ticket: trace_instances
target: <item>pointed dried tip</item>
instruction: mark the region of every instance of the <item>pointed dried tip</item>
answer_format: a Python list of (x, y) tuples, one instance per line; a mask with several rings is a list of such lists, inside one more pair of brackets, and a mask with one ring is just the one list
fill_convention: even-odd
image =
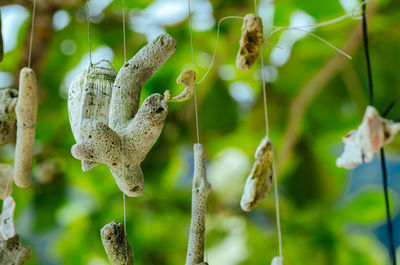
[(89, 171), (90, 170), (98, 165), (98, 163), (89, 161), (84, 160), (86, 161), (83, 161), (81, 162), (82, 166), (82, 171), (85, 172)]

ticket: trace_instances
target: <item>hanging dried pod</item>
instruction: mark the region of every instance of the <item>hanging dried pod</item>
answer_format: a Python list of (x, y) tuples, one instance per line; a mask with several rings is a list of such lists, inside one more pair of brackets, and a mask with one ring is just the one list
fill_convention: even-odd
[(13, 188), (13, 179), (12, 175), (13, 175), (13, 167), (7, 164), (0, 163), (0, 199), (4, 200), (7, 196), (11, 195)]
[(336, 163), (338, 167), (342, 167), (348, 169), (353, 169), (363, 163), (368, 163), (372, 161), (374, 154), (380, 150), (384, 145), (389, 144), (400, 131), (400, 124), (380, 117), (376, 109), (371, 106), (367, 106), (361, 125), (359, 126), (357, 130), (350, 131), (343, 139), (345, 145), (342, 155), (337, 159)]
[(180, 102), (188, 100), (192, 95), (195, 87), (196, 72), (192, 70), (184, 70), (180, 75), (177, 80), (177, 83), (185, 86), (185, 88), (179, 95), (172, 98), (171, 99), (170, 91), (166, 90), (164, 94), (165, 100), (168, 102)]
[(130, 246), (126, 241), (124, 229), (122, 224), (113, 221), (105, 226), (101, 229), (101, 237), (104, 248), (106, 252), (111, 265), (134, 265), (133, 256), (133, 252)]
[(15, 265), (22, 265), (30, 258), (31, 254), (31, 249), (27, 246), (21, 245), (23, 244), (19, 241), (19, 237), (20, 236), (16, 235), (15, 236), (5, 241), (0, 241), (0, 264)]
[(14, 177), (15, 184), (19, 187), (24, 188), (28, 187), (30, 184), (30, 178), (32, 169), (33, 151), (35, 135), (37, 112), (37, 83), (35, 74), (33, 70), (29, 68), (23, 68), (20, 73), (19, 95), (16, 107), (17, 127), (17, 137), (15, 154)]
[(144, 192), (144, 178), (140, 165), (158, 138), (162, 130), (168, 110), (167, 102), (161, 94), (154, 94), (146, 98), (139, 109), (139, 105), (141, 90), (144, 84), (167, 59), (172, 55), (176, 48), (176, 42), (169, 34), (161, 34), (142, 49), (120, 69), (114, 83), (110, 105), (109, 124), (96, 120), (82, 120), (81, 137), (73, 147), (71, 151), (73, 156), (78, 159), (98, 163), (103, 163), (108, 165), (120, 189), (128, 196), (141, 196)]
[(253, 14), (249, 14), (244, 17), (242, 28), (242, 32), (240, 41), (240, 45), (236, 60), (236, 65), (239, 70), (249, 70), (256, 61), (258, 57), (260, 47), (263, 42), (263, 27), (261, 18)]
[(201, 144), (194, 144), (194, 171), (192, 189), (192, 198), (191, 221), (187, 256), (186, 261), (186, 265), (194, 265), (207, 264), (204, 260), (205, 229), (206, 206), (207, 198), (211, 190), (211, 185), (208, 183), (206, 173), (206, 159), (204, 150)]
[[(105, 61), (109, 63), (109, 67), (98, 67), (92, 66), (87, 70), (85, 70), (78, 74), (72, 81), (69, 88), (68, 103), (68, 109), (70, 122), (74, 137), (77, 142), (81, 139), (82, 127), (88, 121), (98, 121), (108, 125), (110, 101), (111, 99), (113, 84), (117, 74), (109, 61)], [(85, 172), (96, 166), (98, 163), (84, 160), (82, 162), (82, 168)]]
[(266, 198), (271, 189), (272, 185), (272, 181), (274, 173), (273, 164), (273, 146), (271, 141), (267, 135), (265, 138), (263, 138), (255, 153), (255, 161), (251, 172), (247, 178), (240, 204), (243, 211), (249, 211), (260, 203), (260, 201)]
[(283, 258), (278, 256), (276, 257), (274, 257), (271, 263), (271, 265), (283, 265)]
[(12, 139), (15, 135), (16, 121), (16, 117), (15, 108), (17, 103), (18, 97), (18, 91), (14, 89), (2, 89), (0, 92), (0, 145), (4, 144)]

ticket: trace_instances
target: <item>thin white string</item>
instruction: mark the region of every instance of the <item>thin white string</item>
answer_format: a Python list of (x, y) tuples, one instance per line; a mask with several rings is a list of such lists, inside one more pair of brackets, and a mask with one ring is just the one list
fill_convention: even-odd
[(125, 256), (127, 264), (128, 262), (128, 248), (127, 237), (127, 233), (126, 216), (126, 200), (125, 196), (126, 196), (124, 192), (123, 194), (123, 206), (124, 222), (124, 229), (125, 245)]
[(32, 53), (33, 35), (34, 25), (35, 21), (36, 5), (36, 0), (34, 0), (33, 4), (32, 19), (30, 35), (30, 44), (29, 49), (28, 62), (28, 66), (30, 69), (31, 65), (31, 57)]
[(260, 52), (261, 54), (261, 76), (263, 92), (264, 104), (265, 123), (266, 127), (266, 134), (268, 137), (269, 133), (268, 114), (267, 105), (266, 86), (264, 68), (264, 44), (262, 44), (262, 48)]
[(258, 9), (257, 0), (254, 0), (254, 1), (255, 15), (258, 16)]
[[(195, 71), (194, 56), (194, 51), (193, 38), (191, 22), (191, 1), (189, 0), (187, 1), (188, 5), (188, 20), (189, 30), (191, 54), (192, 68), (193, 71)], [(196, 129), (197, 143), (199, 143), (199, 127), (198, 114), (197, 95), (197, 85), (196, 83), (194, 90), (194, 101), (195, 113)]]
[(278, 188), (278, 184), (276, 172), (275, 160), (273, 160), (273, 169), (274, 187), (275, 203), (276, 213), (277, 229), (278, 237), (279, 251), (279, 255), (283, 260), (282, 241), (282, 237), (280, 219), (279, 199)]
[(237, 16), (228, 16), (219, 20), (217, 30), (216, 44), (215, 47), (211, 62), (205, 74), (204, 75), (197, 84), (198, 85), (202, 82), (209, 73), (214, 63), (216, 55), (218, 44), (220, 29), (221, 24), (224, 20), (231, 19), (243, 19), (243, 17)]
[(90, 23), (89, 6), (89, 1), (91, 0), (87, 0), (86, 3), (86, 15), (87, 19), (88, 35), (89, 52), (90, 67), (92, 67), (92, 58), (91, 41), (91, 36)]
[(125, 10), (125, 0), (122, 0), (123, 16), (123, 37), (124, 53), (124, 62), (125, 64), (127, 60), (126, 57), (126, 27)]

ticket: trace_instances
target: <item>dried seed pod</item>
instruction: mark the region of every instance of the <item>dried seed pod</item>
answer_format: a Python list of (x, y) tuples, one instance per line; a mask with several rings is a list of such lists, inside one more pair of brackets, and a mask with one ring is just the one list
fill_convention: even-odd
[(211, 185), (208, 183), (206, 174), (205, 153), (201, 144), (194, 144), (194, 170), (192, 190), (192, 198), (191, 221), (187, 256), (186, 261), (186, 265), (196, 265), (207, 264), (204, 260), (205, 229), (206, 206), (207, 198), (211, 190)]
[(35, 137), (35, 133), (37, 113), (37, 83), (35, 74), (33, 70), (29, 68), (23, 68), (20, 73), (20, 80), (18, 101), (16, 106), (17, 128), (17, 137), (15, 154), (14, 177), (14, 181), (18, 187), (25, 188), (30, 185), (30, 178), (32, 169), (33, 151)]
[(29, 247), (22, 245), (23, 244), (19, 241), (19, 237), (20, 236), (16, 235), (14, 237), (9, 239), (5, 241), (0, 241), (0, 264), (15, 265), (22, 265), (30, 258), (31, 254), (31, 250)]
[(342, 139), (345, 145), (342, 155), (337, 159), (336, 163), (338, 167), (342, 167), (348, 169), (353, 169), (363, 163), (368, 163), (372, 161), (374, 154), (380, 150), (383, 146), (392, 142), (396, 134), (398, 134), (400, 130), (400, 124), (380, 117), (376, 109), (371, 106), (367, 106), (362, 122), (358, 129), (350, 132)]
[(250, 174), (247, 178), (240, 204), (243, 211), (249, 211), (260, 203), (260, 201), (266, 198), (271, 189), (272, 185), (272, 181), (274, 173), (273, 166), (273, 146), (271, 141), (267, 135), (261, 142), (257, 149), (255, 153), (255, 161), (252, 170)]
[(167, 34), (162, 34), (144, 47), (130, 60), (120, 70), (115, 80), (110, 104), (109, 125), (99, 121), (83, 120), (81, 138), (72, 148), (72, 154), (75, 158), (108, 165), (121, 191), (130, 197), (141, 196), (144, 192), (144, 179), (140, 164), (157, 140), (162, 130), (168, 110), (167, 101), (159, 94), (154, 94), (146, 98), (138, 111), (141, 90), (144, 84), (169, 57), (176, 50), (176, 41)]
[(184, 70), (180, 75), (177, 80), (177, 83), (185, 86), (185, 89), (177, 96), (173, 98), (171, 98), (170, 92), (169, 90), (165, 91), (164, 96), (166, 101), (169, 102), (180, 102), (188, 100), (192, 95), (195, 87), (196, 72), (192, 70)]
[(105, 226), (101, 229), (101, 237), (104, 248), (106, 252), (111, 265), (134, 265), (133, 256), (133, 252), (130, 246), (126, 241), (124, 229), (122, 224), (113, 221)]
[[(85, 126), (84, 121), (98, 121), (108, 125), (110, 101), (111, 99), (113, 84), (117, 74), (110, 63), (110, 67), (90, 67), (88, 71), (84, 70), (75, 77), (71, 83), (69, 88), (68, 105), (68, 109), (71, 126), (75, 140), (78, 142), (81, 138), (82, 130), (82, 125)], [(90, 161), (82, 160), (82, 167), (83, 171), (87, 171), (96, 166), (98, 164)]]
[(271, 263), (271, 265), (283, 265), (283, 257), (276, 256), (278, 257), (274, 257)]
[(14, 222), (14, 214), (16, 206), (14, 199), (10, 196), (9, 196), (4, 199), (3, 203), (2, 212), (0, 216), (0, 241), (5, 241), (16, 236), (16, 232)]
[(15, 109), (17, 103), (18, 97), (18, 91), (14, 89), (2, 89), (0, 92), (0, 145), (4, 144), (9, 141), (10, 141), (13, 136), (15, 137), (16, 120), (16, 116)]
[(236, 61), (236, 65), (239, 70), (249, 70), (256, 61), (258, 57), (260, 47), (263, 42), (263, 27), (261, 18), (253, 14), (249, 14), (244, 17), (242, 28), (242, 33), (240, 41), (240, 47), (237, 56)]
[[(7, 164), (0, 163), (0, 199), (4, 200), (7, 196), (11, 195), (13, 188), (13, 179), (12, 175), (13, 175), (13, 167)], [(7, 188), (7, 192), (6, 190)]]

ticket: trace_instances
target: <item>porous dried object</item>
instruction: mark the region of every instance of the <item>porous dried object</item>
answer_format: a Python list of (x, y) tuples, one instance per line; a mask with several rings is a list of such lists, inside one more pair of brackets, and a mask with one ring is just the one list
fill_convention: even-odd
[(172, 98), (171, 99), (170, 91), (166, 90), (164, 94), (165, 100), (168, 102), (180, 102), (188, 100), (192, 95), (195, 87), (196, 72), (192, 70), (184, 70), (177, 79), (177, 83), (185, 86), (185, 88), (179, 95)]
[(7, 196), (11, 195), (13, 188), (13, 178), (12, 176), (13, 172), (13, 167), (7, 164), (0, 163), (0, 199), (4, 200)]
[(9, 196), (4, 199), (3, 203), (2, 212), (0, 216), (0, 241), (5, 241), (16, 236), (16, 232), (14, 222), (14, 214), (16, 206), (14, 199), (10, 196)]
[(120, 189), (128, 196), (141, 196), (144, 192), (144, 179), (140, 165), (158, 138), (162, 130), (168, 110), (167, 102), (161, 94), (153, 94), (146, 98), (139, 109), (140, 94), (144, 84), (167, 59), (172, 55), (176, 48), (176, 42), (169, 34), (161, 34), (143, 48), (121, 68), (115, 80), (110, 104), (108, 125), (102, 121), (85, 119), (81, 121), (81, 137), (72, 148), (72, 154), (75, 158), (96, 163), (103, 163), (108, 165)]
[(263, 27), (261, 18), (253, 14), (249, 14), (244, 17), (242, 28), (242, 32), (240, 41), (240, 45), (236, 60), (236, 65), (239, 70), (249, 70), (253, 65), (256, 61), (258, 57), (260, 47), (263, 42)]
[[(68, 103), (68, 109), (71, 127), (75, 139), (78, 143), (82, 137), (82, 127), (86, 125), (82, 122), (93, 121), (98, 121), (108, 125), (109, 117), (109, 111), (113, 85), (117, 74), (112, 67), (111, 63), (107, 61), (109, 63), (109, 67), (100, 67), (92, 66), (87, 70), (85, 70), (78, 74), (72, 81), (69, 88)], [(84, 172), (88, 171), (97, 165), (97, 163), (85, 160), (82, 160), (82, 168)]]
[(25, 188), (30, 185), (30, 178), (32, 169), (33, 151), (35, 137), (35, 133), (37, 113), (37, 83), (35, 74), (33, 70), (29, 68), (23, 68), (20, 73), (19, 94), (17, 104), (15, 109), (17, 121), (17, 135), (15, 155), (14, 174), (14, 179), (15, 183), (18, 187)]
[(17, 103), (18, 97), (18, 91), (14, 89), (2, 89), (0, 92), (0, 145), (4, 144), (12, 140), (13, 136), (15, 137), (16, 120), (16, 116), (15, 109)]
[(374, 154), (380, 150), (385, 145), (393, 141), (395, 136), (400, 130), (400, 124), (380, 117), (376, 109), (369, 105), (366, 109), (361, 125), (360, 125), (357, 130), (350, 131), (343, 139), (345, 145), (342, 155), (337, 159), (336, 163), (338, 167), (342, 167), (348, 169), (353, 169), (363, 163), (368, 163), (372, 161)]
[(260, 203), (260, 201), (266, 198), (272, 187), (272, 182), (274, 174), (273, 161), (274, 157), (273, 150), (273, 146), (271, 141), (267, 135), (265, 138), (263, 138), (255, 153), (255, 161), (251, 172), (247, 178), (240, 204), (243, 211), (249, 211)]
[(113, 221), (105, 226), (101, 229), (101, 237), (104, 248), (106, 252), (111, 265), (134, 265), (133, 256), (133, 252), (130, 246), (126, 241), (124, 229), (122, 224)]
[(0, 264), (15, 265), (22, 265), (30, 258), (31, 254), (31, 249), (27, 246), (22, 245), (22, 244), (19, 240), (19, 236), (16, 234), (15, 236), (5, 241), (0, 241)]
[(271, 265), (283, 265), (283, 257), (276, 256), (278, 257), (274, 257), (271, 263)]
[(186, 265), (198, 265), (207, 264), (204, 260), (205, 227), (206, 207), (207, 198), (211, 190), (211, 185), (207, 182), (205, 159), (206, 159), (204, 150), (201, 144), (194, 144), (194, 170), (192, 190), (192, 198), (191, 221), (189, 239), (186, 263)]

